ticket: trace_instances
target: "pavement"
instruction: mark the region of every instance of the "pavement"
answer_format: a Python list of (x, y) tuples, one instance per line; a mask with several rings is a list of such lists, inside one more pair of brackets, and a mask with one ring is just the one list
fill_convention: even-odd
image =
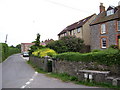
[(20, 54), (16, 54), (9, 57), (9, 58), (2, 63), (2, 88), (98, 88), (96, 87), (89, 87), (87, 86), (74, 84), (70, 82), (62, 82), (62, 81), (55, 78), (51, 78), (46, 76), (43, 74), (38, 73), (34, 71), (34, 70), (31, 66), (26, 63), (26, 61), (30, 58), (25, 58), (20, 55)]

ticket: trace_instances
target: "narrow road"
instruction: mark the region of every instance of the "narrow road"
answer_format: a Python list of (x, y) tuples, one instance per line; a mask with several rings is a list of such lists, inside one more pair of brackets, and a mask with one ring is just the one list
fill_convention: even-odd
[(43, 74), (40, 74), (34, 71), (34, 70), (31, 66), (27, 64), (25, 59), (22, 58), (20, 54), (16, 54), (11, 56), (8, 59), (2, 63), (2, 88), (92, 88), (94, 87), (90, 87), (82, 85), (78, 85), (71, 83), (66, 83), (54, 78), (47, 77)]

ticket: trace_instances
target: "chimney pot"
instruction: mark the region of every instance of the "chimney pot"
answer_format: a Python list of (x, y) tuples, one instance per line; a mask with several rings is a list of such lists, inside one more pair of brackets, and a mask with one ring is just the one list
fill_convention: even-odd
[(105, 6), (103, 6), (103, 3), (100, 3), (100, 13), (104, 12), (105, 10)]

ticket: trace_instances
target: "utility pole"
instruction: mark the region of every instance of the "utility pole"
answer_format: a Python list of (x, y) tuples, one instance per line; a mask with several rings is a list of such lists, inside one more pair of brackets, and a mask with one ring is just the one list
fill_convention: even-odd
[(5, 43), (7, 43), (7, 39), (8, 35), (7, 33), (6, 36)]

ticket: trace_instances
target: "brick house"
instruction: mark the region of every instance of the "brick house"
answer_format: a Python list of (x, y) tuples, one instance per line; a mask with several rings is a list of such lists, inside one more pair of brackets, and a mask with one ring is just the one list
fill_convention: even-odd
[(21, 43), (21, 53), (25, 52), (29, 52), (28, 51), (33, 44), (34, 46), (34, 43)]
[[(21, 43), (21, 53), (26, 52), (28, 52), (31, 46), (35, 44), (36, 43)], [(45, 46), (49, 43), (55, 40), (51, 39), (47, 39), (49, 40), (42, 41), (40, 44), (40, 45)]]
[(97, 14), (94, 14), (90, 16), (83, 19), (68, 26), (58, 34), (59, 39), (62, 37), (69, 35), (75, 36), (84, 40), (84, 42), (86, 45), (90, 45), (90, 39), (89, 41), (90, 37), (90, 28), (89, 24), (95, 19), (96, 15)]
[(110, 5), (106, 11), (105, 8), (103, 5), (103, 3), (101, 3), (100, 6), (100, 12), (92, 23), (90, 24), (91, 28), (91, 50), (96, 49), (105, 49), (111, 46), (112, 45), (118, 45), (120, 49), (120, 5), (116, 6), (118, 7), (111, 6)]

